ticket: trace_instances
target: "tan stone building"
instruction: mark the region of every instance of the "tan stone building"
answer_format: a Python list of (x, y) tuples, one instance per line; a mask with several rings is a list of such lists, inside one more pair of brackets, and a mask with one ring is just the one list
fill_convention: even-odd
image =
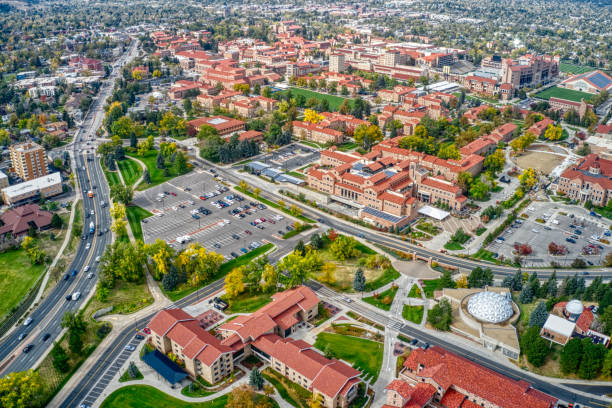
[(612, 196), (612, 161), (601, 158), (595, 154), (589, 154), (582, 159), (575, 165), (568, 168), (561, 174), (558, 184), (557, 191), (564, 193), (571, 199), (583, 203), (590, 201), (597, 206), (605, 206), (609, 201)]
[(15, 144), (10, 146), (10, 154), (13, 170), (22, 180), (27, 181), (35, 179), (48, 174), (47, 165), (44, 148), (38, 144), (33, 142), (26, 142), (28, 143)]

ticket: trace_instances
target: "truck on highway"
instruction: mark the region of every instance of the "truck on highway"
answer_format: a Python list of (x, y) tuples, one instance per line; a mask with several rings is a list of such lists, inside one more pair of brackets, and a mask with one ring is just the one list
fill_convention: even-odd
[(94, 196), (94, 194), (92, 190), (89, 190), (88, 192), (88, 196), (89, 198), (93, 198)]
[(91, 223), (90, 221), (89, 230), (90, 234), (94, 233), (95, 229), (95, 225), (93, 221)]

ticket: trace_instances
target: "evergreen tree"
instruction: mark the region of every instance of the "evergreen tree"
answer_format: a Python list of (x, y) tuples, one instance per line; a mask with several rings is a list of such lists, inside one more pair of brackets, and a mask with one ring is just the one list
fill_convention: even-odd
[(584, 338), (582, 341), (582, 348), (583, 352), (578, 371), (579, 377), (585, 379), (593, 379), (598, 375), (604, 361), (605, 355), (605, 346), (601, 344), (593, 344), (592, 338)]
[(522, 290), (523, 285), (522, 278), (522, 274), (520, 269), (518, 269), (512, 278), (512, 285), (511, 289), (514, 291), (518, 291)]
[(545, 322), (548, 317), (548, 313), (546, 309), (546, 302), (541, 301), (531, 313), (529, 317), (529, 326), (534, 326), (543, 327)]
[(318, 233), (314, 233), (311, 237), (310, 242), (310, 246), (314, 249), (321, 249), (323, 245), (323, 241), (321, 237)]
[(151, 180), (150, 175), (148, 169), (145, 169), (143, 173), (143, 181), (148, 184), (151, 184)]
[(165, 167), (165, 160), (161, 152), (159, 152), (156, 158), (156, 167), (159, 169), (164, 169)]
[(569, 340), (563, 348), (560, 353), (560, 365), (561, 369), (564, 374), (575, 373), (578, 368), (580, 363), (580, 359), (582, 355), (582, 340), (578, 338), (574, 338)]
[(133, 132), (132, 131), (130, 138), (130, 147), (135, 148), (137, 148), (137, 145), (138, 141), (135, 133)]
[(63, 221), (61, 217), (56, 213), (54, 213), (51, 220), (51, 226), (54, 228), (58, 229), (62, 227)]
[(301, 253), (299, 254), (304, 255), (305, 247), (305, 245), (303, 241), (301, 240), (299, 240), (294, 249), (295, 251)]
[(250, 374), (249, 383), (250, 386), (259, 391), (259, 390), (263, 389), (264, 381), (262, 376), (257, 367), (254, 367)]
[(365, 290), (365, 285), (366, 281), (365, 277), (361, 268), (358, 268), (355, 273), (355, 275), (353, 285), (355, 291), (362, 292)]
[(442, 275), (439, 283), (442, 288), (455, 288), (456, 284), (454, 280), (453, 281), (451, 273), (449, 270), (445, 270)]
[(51, 351), (52, 361), (53, 366), (55, 370), (61, 373), (65, 373), (69, 371), (70, 367), (69, 361), (69, 357), (64, 349), (59, 343), (55, 342), (53, 347)]
[(512, 276), (506, 276), (503, 280), (501, 286), (503, 287), (512, 289), (514, 280)]
[(531, 303), (533, 300), (533, 293), (531, 287), (527, 285), (525, 285), (519, 294), (518, 299), (520, 303), (524, 304)]
[(171, 267), (169, 271), (163, 276), (162, 281), (162, 285), (165, 291), (171, 291), (175, 289), (179, 283), (179, 277), (176, 268), (172, 267)]

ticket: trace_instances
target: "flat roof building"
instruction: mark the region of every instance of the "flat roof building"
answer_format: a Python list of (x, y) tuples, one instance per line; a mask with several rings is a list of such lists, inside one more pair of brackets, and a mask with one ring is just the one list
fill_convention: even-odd
[(49, 173), (48, 172), (44, 148), (38, 144), (33, 142), (29, 142), (27, 143), (15, 144), (10, 146), (10, 154), (13, 170), (22, 180), (27, 181), (41, 177)]
[(58, 171), (29, 181), (6, 187), (1, 190), (3, 199), (6, 204), (13, 205), (34, 198), (41, 197), (39, 196), (49, 197), (57, 195), (63, 192), (61, 175)]

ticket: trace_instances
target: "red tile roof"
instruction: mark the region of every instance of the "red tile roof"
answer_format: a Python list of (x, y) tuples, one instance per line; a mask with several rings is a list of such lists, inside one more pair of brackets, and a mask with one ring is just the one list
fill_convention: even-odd
[(585, 308), (579, 317), (576, 322), (576, 326), (580, 328), (585, 333), (589, 330), (592, 323), (594, 319), (594, 316), (591, 310)]
[(465, 395), (451, 388), (445, 394), (440, 403), (447, 408), (461, 408), (462, 404), (466, 397)]
[(452, 353), (438, 346), (434, 346), (426, 350), (420, 349), (413, 350), (404, 363), (404, 367), (413, 371), (406, 371), (406, 375), (414, 375), (418, 378), (429, 378), (447, 391), (451, 386), (464, 390), (496, 405), (506, 408), (551, 408), (556, 403), (556, 399), (532, 388), (527, 382), (514, 380), (475, 363), (465, 358)]
[(0, 226), (0, 236), (10, 232), (14, 235), (20, 235), (29, 231), (30, 223), (33, 223), (39, 229), (50, 226), (53, 214), (51, 212), (42, 210), (37, 204), (27, 204), (8, 210), (0, 216), (0, 219), (2, 226)]
[(348, 392), (347, 384), (352, 380), (358, 378), (361, 373), (357, 370), (340, 361), (328, 359), (313, 349), (311, 345), (301, 340), (296, 340), (288, 338), (284, 339), (274, 334), (269, 334), (256, 340), (253, 345), (262, 351), (286, 365), (311, 381), (313, 389), (333, 399), (339, 392)]

